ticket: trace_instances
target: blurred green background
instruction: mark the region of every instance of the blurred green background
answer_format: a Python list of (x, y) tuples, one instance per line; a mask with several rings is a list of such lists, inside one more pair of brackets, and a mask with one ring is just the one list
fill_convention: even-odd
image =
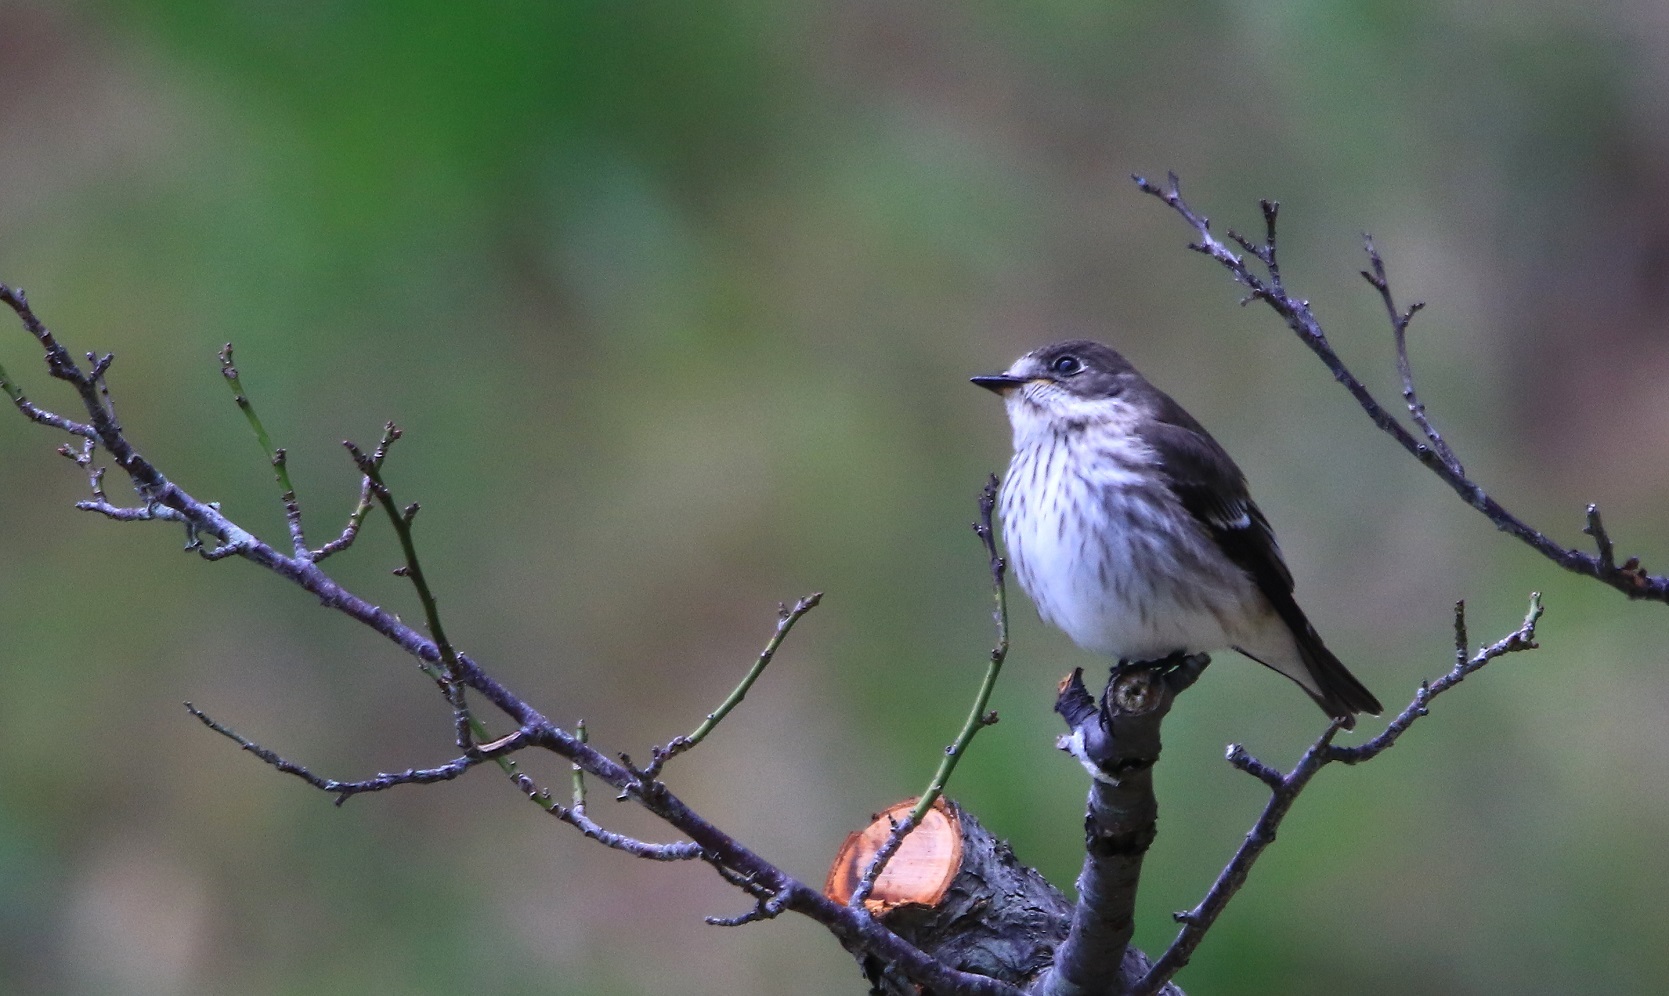
[[(0, 280), (22, 286), (71, 349), (114, 350), (113, 391), (132, 438), (179, 483), (275, 541), (284, 533), (269, 474), (216, 369), (226, 339), (295, 476), (316, 542), (340, 528), (356, 484), (339, 440), (370, 444), (390, 417), (408, 429), (389, 470), (400, 500), (423, 502), (422, 548), (455, 640), (552, 717), (586, 720), (600, 746), (637, 753), (691, 727), (731, 687), (769, 633), (776, 601), (827, 591), (745, 706), (669, 777), (690, 802), (797, 875), (818, 882), (844, 834), (924, 782), (967, 707), (991, 640), (985, 565), (968, 525), (982, 478), (1008, 459), (1001, 406), (964, 380), (1069, 333), (1110, 340), (1200, 417), (1244, 464), (1328, 643), (1389, 704), (1449, 665), (1453, 601), (1468, 600), (1475, 643), (1515, 627), (1532, 588), (1547, 593), (1542, 651), (1505, 660), (1455, 692), (1391, 754), (1361, 770), (1328, 770), (1180, 981), (1192, 994), (1667, 991), (1669, 614), (1561, 573), (1493, 529), (1378, 433), (1287, 331), (1184, 245), (1190, 233), (1126, 177), (1174, 169), (1216, 226), (1257, 230), (1259, 196), (1283, 201), (1284, 270), (1358, 371), (1395, 404), (1389, 331), (1358, 271), (1362, 230), (1375, 233), (1402, 298), (1430, 301), (1413, 334), (1426, 400), (1480, 482), (1560, 541), (1579, 546), (1583, 503), (1599, 501), (1624, 552), (1668, 568), (1669, 311), (1669, 24), (1660, 5), (1046, 0), (1034, 3), (0, 3)], [(192, 722), (182, 699), (321, 772), (350, 778), (448, 758), (449, 717), (428, 685), (394, 649), (253, 566), (182, 556), (176, 528), (109, 523), (72, 509), (86, 485), (50, 433), (9, 415), (0, 431), (0, 991), (79, 993), (861, 993), (856, 967), (822, 930), (797, 916), (731, 931), (700, 922), (746, 906), (706, 868), (651, 865), (607, 851), (539, 813), (494, 773), (332, 805)], [(1227, 654), (1169, 720), (1160, 837), (1148, 861), (1137, 940), (1160, 948), (1253, 820), (1264, 791), (1220, 760), (1228, 740), (1287, 765), (1322, 721), (1290, 684)], [(953, 793), (1062, 887), (1077, 869), (1084, 775), (1054, 750), (1053, 681), (1091, 658), (1039, 624), (1017, 595), (1012, 666)], [(331, 567), (372, 600), (417, 615), (385, 525)], [(0, 360), (41, 403), (68, 405), (16, 323), (2, 322)], [(618, 829), (658, 837), (656, 826), (599, 793), (595, 814)]]

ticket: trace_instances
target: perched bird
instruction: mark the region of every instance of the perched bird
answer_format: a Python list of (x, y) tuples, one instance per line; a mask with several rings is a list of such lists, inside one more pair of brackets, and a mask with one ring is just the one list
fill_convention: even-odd
[(1356, 713), (1381, 713), (1381, 704), (1330, 652), (1293, 598), (1293, 581), (1268, 522), (1249, 496), (1244, 475), (1223, 448), (1177, 402), (1148, 382), (1121, 354), (1099, 343), (1079, 339), (1028, 352), (1003, 373), (972, 377), (972, 382), (1002, 395), (1013, 430), (1014, 454), (1001, 490), (1000, 511), (1005, 544), (1019, 580), (1042, 616), (1086, 649), (1137, 662), (1230, 647), (1295, 681), (1331, 716), (1351, 728)]

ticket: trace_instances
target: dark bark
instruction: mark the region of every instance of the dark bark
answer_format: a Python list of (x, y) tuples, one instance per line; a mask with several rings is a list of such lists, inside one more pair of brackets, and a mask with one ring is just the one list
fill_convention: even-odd
[(1153, 790), (1152, 771), (1161, 751), (1161, 724), (1178, 694), (1196, 680), (1210, 659), (1202, 655), (1148, 663), (1123, 663), (1115, 667), (1099, 702), (1091, 699), (1077, 670), (1063, 686), (1055, 706), (1071, 730), (1061, 743), (1092, 775), (1085, 825), (1085, 858), (1077, 883), (1078, 894), (1069, 935), (1059, 951), (1054, 966), (1035, 990), (1044, 996), (1109, 996), (1130, 991), (1143, 977), (1130, 975), (1129, 943), (1134, 929), (1134, 910), (1143, 859), (1157, 832), (1158, 805)]
[[(935, 906), (903, 905), (879, 916), (882, 924), (935, 959), (962, 972), (988, 976), (1021, 988), (1034, 986), (1048, 970), (1070, 929), (1075, 904), (1034, 870), (1021, 863), (1006, 841), (996, 838), (970, 815), (951, 803), (963, 832), (962, 864), (943, 898)], [(861, 960), (874, 991), (892, 996), (920, 996), (924, 992), (872, 957)], [(1139, 950), (1130, 949), (1116, 965), (1124, 985), (1133, 985), (1149, 971), (1150, 962)], [(1168, 986), (1165, 993), (1182, 996), (1181, 991)]]

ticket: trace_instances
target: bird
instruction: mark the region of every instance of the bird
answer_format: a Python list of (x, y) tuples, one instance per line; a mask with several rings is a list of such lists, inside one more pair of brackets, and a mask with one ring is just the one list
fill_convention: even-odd
[(1296, 682), (1341, 728), (1353, 728), (1357, 713), (1380, 714), (1380, 702), (1329, 650), (1294, 598), (1294, 583), (1269, 522), (1250, 496), (1244, 474), (1222, 446), (1175, 400), (1154, 386), (1117, 351), (1096, 341), (1072, 340), (1029, 351), (1001, 373), (974, 376), (971, 381), (1002, 396), (1012, 428), (1014, 453), (1002, 484), (998, 508), (1007, 555), (1040, 616), (1085, 649), (1133, 663), (1231, 648)]

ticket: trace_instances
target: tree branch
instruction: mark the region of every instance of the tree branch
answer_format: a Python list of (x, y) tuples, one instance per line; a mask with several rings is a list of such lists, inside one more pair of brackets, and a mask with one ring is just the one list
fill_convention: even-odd
[(1178, 695), (1192, 685), (1209, 663), (1209, 656), (1180, 656), (1156, 662), (1121, 663), (1114, 668), (1099, 703), (1089, 697), (1079, 668), (1062, 684), (1055, 707), (1071, 731), (1059, 743), (1090, 772), (1091, 782), (1085, 824), (1085, 853), (1069, 932), (1050, 970), (1035, 991), (1042, 996), (1089, 996), (1122, 993), (1144, 978), (1140, 971), (1129, 973), (1127, 956), (1134, 929), (1134, 911), (1143, 860), (1157, 833), (1158, 804), (1153, 790), (1152, 771), (1161, 751), (1161, 724)]
[(208, 728), (226, 737), (276, 770), (297, 776), (319, 790), (335, 796), (338, 807), (353, 795), (384, 790), (400, 785), (431, 783), (455, 779), (483, 761), (503, 756), (530, 745), (530, 739), (524, 730), (498, 741), (491, 750), (463, 756), (434, 768), (410, 769), (396, 773), (381, 773), (369, 779), (354, 781), (345, 781), (319, 776), (304, 766), (287, 760), (275, 752), (244, 737), (210, 717), (188, 701), (184, 707)]
[[(1188, 247), (1214, 259), (1250, 292), (1240, 303), (1263, 300), (1318, 357), (1376, 425), (1502, 531), (1514, 536), (1564, 569), (1599, 580), (1630, 597), (1669, 603), (1669, 577), (1648, 574), (1634, 558), (1619, 566), (1611, 560), (1609, 539), (1596, 534), (1597, 555), (1562, 546), (1509, 512), (1467, 475), (1452, 450), (1433, 428), (1415, 392), (1407, 358), (1405, 336), (1408, 323), (1421, 304), (1400, 312), (1395, 307), (1383, 261), (1369, 237), (1365, 244), (1371, 270), (1362, 274), (1382, 297), (1392, 323), (1406, 399), (1413, 419), (1426, 438), (1421, 441), (1384, 409), (1330, 346), (1307, 301), (1288, 294), (1276, 261), (1276, 222), (1278, 203), (1261, 201), (1267, 231), (1259, 244), (1230, 231), (1229, 238), (1264, 266), (1265, 276), (1257, 275), (1244, 260), (1211, 234), (1208, 219), (1196, 213), (1180, 195), (1178, 179), (1173, 172), (1163, 188), (1138, 175), (1132, 178), (1140, 189), (1167, 204), (1194, 229), (1199, 239)], [(1593, 536), (1598, 510), (1588, 513), (1589, 534)]]
[(1245, 881), (1258, 858), (1275, 839), (1277, 829), (1295, 801), (1316, 774), (1328, 763), (1358, 764), (1373, 759), (1391, 747), (1416, 720), (1428, 714), (1431, 701), (1495, 659), (1511, 653), (1536, 648), (1535, 631), (1543, 611), (1539, 594), (1532, 593), (1528, 612), (1519, 627), (1496, 642), (1469, 655), (1463, 602), (1455, 608), (1456, 662), (1449, 672), (1429, 683), (1422, 683), (1409, 705), (1378, 736), (1357, 747), (1340, 747), (1331, 743), (1341, 728), (1336, 720), (1313, 742), (1290, 772), (1283, 774), (1252, 756), (1239, 744), (1229, 745), (1226, 758), (1231, 765), (1261, 780), (1272, 792), (1260, 816), (1199, 904), (1173, 916), (1184, 926), (1141, 983), (1132, 990), (1133, 996), (1154, 994), (1187, 964), (1196, 948)]
[[(84, 424), (34, 405), (2, 370), (0, 385), (26, 418), (97, 443), (129, 477), (144, 504), (120, 509), (103, 498), (94, 472), (95, 498), (77, 505), (126, 521), (158, 519), (184, 524), (189, 546), (211, 561), (236, 555), (287, 579), (332, 608), (378, 632), (429, 669), (439, 664), (442, 690), (454, 707), (464, 756), (435, 769), (423, 769), (351, 783), (325, 779), (236, 734), (192, 708), (201, 721), (277, 768), (337, 795), (456, 776), (486, 758), (508, 763), (507, 752), (534, 747), (554, 752), (636, 802), (690, 840), (685, 844), (644, 846), (670, 849), (642, 855), (659, 859), (691, 847), (732, 884), (743, 883), (753, 897), (769, 897), (765, 912), (794, 910), (825, 926), (847, 947), (888, 963), (906, 978), (938, 994), (1017, 996), (1018, 989), (990, 978), (959, 971), (931, 957), (872, 919), (866, 911), (835, 903), (765, 859), (688, 807), (662, 783), (600, 753), (578, 736), (557, 726), (446, 640), (432, 593), (423, 580), (409, 528), (417, 506), (396, 507), (381, 474), (381, 459), (398, 432), (390, 425), (378, 450), (368, 456), (349, 445), (366, 483), (365, 492), (386, 510), (407, 555), (402, 573), (413, 578), (434, 639), (403, 623), (398, 616), (348, 590), (318, 566), (318, 557), (303, 547), (285, 555), (226, 517), (215, 503), (197, 500), (146, 460), (124, 434), (103, 381), (112, 357), (89, 354), (90, 370), (83, 371), (32, 310), (22, 292), (0, 284), (0, 297), (45, 351), (49, 374), (72, 385), (89, 417)], [(463, 687), (473, 689), (512, 720), (518, 732), (486, 746), (470, 743), (462, 728), (470, 718), (460, 696)], [(364, 515), (358, 510), (334, 549), (345, 547)]]

